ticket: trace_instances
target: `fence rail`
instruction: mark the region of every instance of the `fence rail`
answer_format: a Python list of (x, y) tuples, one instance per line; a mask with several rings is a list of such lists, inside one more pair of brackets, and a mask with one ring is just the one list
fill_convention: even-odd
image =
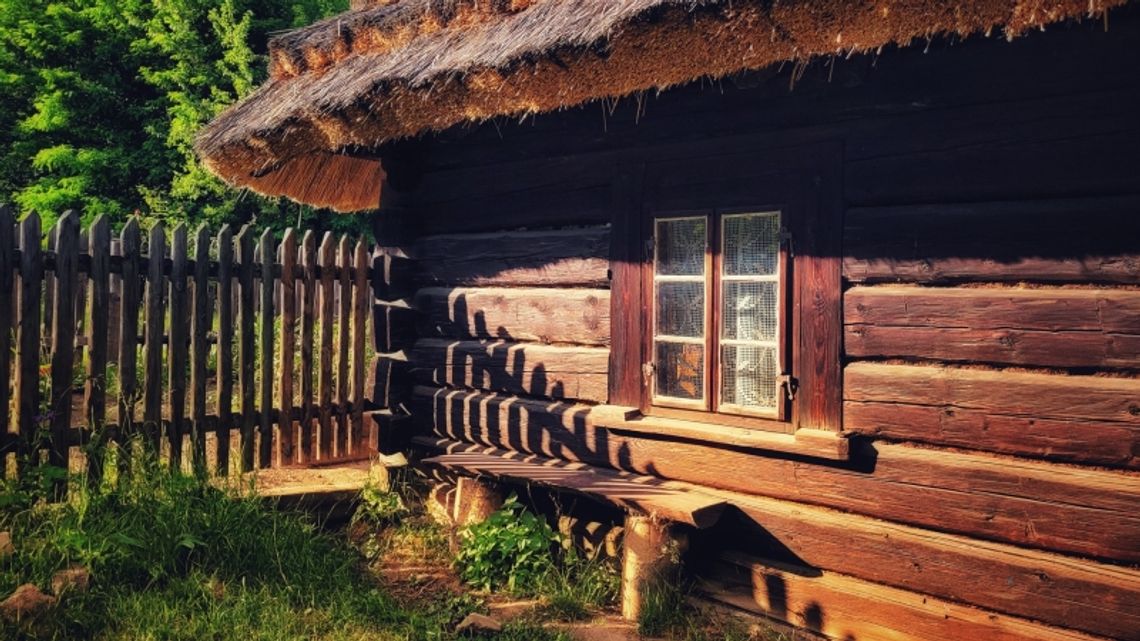
[(0, 205), (0, 462), (0, 473), (19, 473), (28, 462), (43, 459), (62, 468), (73, 464), (83, 452), (91, 478), (102, 478), (104, 445), (118, 448), (121, 460), (130, 453), (124, 446), (138, 435), (178, 468), (191, 464), (220, 473), (365, 456), (369, 446), (365, 384), (370, 308), (374, 299), (372, 250), (363, 239), (338, 238), (286, 230), (279, 242), (269, 228), (258, 235), (249, 225), (235, 233), (227, 226), (212, 235), (204, 226), (191, 233), (184, 224), (168, 230), (159, 224), (144, 232), (135, 218), (128, 221), (114, 240), (107, 218), (100, 217), (84, 232), (74, 211), (63, 214), (44, 239), (40, 218), (34, 213), (17, 222), (11, 209)]

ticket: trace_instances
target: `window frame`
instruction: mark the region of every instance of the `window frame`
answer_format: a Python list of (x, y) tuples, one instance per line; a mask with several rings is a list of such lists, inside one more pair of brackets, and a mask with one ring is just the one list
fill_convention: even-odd
[[(824, 141), (774, 146), (759, 139), (733, 138), (664, 146), (629, 156), (612, 183), (613, 205), (610, 389), (608, 404), (597, 408), (607, 427), (620, 433), (648, 433), (658, 438), (691, 440), (838, 459), (847, 457), (847, 442), (842, 433), (842, 241), (843, 229), (842, 142)], [(780, 210), (790, 235), (784, 293), (788, 313), (781, 314), (795, 394), (784, 421), (653, 406), (649, 401), (647, 364), (652, 346), (650, 297), (653, 291), (646, 240), (652, 233), (652, 216), (712, 209), (739, 211)]]
[[(723, 274), (724, 218), (728, 216), (775, 213), (779, 215), (781, 232), (786, 233), (784, 206), (776, 202), (752, 206), (720, 207), (705, 209), (647, 211), (644, 227), (648, 235), (643, 241), (648, 255), (643, 263), (643, 289), (647, 313), (642, 315), (643, 361), (653, 367), (644, 373), (641, 413), (648, 415), (784, 433), (794, 432), (791, 422), (793, 400), (788, 398), (786, 389), (777, 381), (779, 401), (774, 411), (735, 405), (727, 406), (722, 402), (721, 339), (724, 316), (722, 306), (724, 283)], [(656, 395), (657, 363), (656, 353), (657, 335), (657, 223), (662, 220), (683, 220), (705, 217), (706, 227), (704, 286), (704, 347), (703, 398), (698, 401)], [(793, 313), (792, 289), (794, 267), (787, 242), (781, 241), (778, 263), (777, 355), (782, 375), (792, 377), (792, 348), (789, 316)]]

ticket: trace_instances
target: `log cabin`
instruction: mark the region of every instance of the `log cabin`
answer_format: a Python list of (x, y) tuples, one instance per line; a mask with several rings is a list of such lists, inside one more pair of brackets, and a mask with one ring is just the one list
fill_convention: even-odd
[(274, 38), (267, 83), (207, 126), (197, 148), (210, 170), (237, 187), (372, 217), (380, 246), (371, 395), (381, 448), (416, 447), (431, 464), (460, 477), (456, 513), (512, 484), (531, 484), (608, 506), (596, 513), (625, 524), (624, 613), (637, 616), (639, 585), (668, 565), (661, 550), (676, 545), (701, 598), (839, 640), (1140, 640), (1140, 7), (1122, 0), (358, 0), (341, 16)]

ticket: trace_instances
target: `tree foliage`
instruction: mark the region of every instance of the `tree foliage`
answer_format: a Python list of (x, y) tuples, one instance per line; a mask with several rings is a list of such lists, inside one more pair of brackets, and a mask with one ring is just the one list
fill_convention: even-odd
[(267, 41), (273, 32), (301, 26), (347, 8), (347, 0), (0, 0), (0, 200), (9, 200), (25, 211), (38, 211), (49, 220), (68, 208), (83, 210), (85, 219), (104, 213), (119, 221), (132, 213), (213, 223), (257, 220), (264, 225), (304, 224), (343, 227), (361, 224), (350, 217), (335, 218), (282, 200), (263, 198), (228, 188), (200, 167), (191, 146), (199, 128), (265, 79)]

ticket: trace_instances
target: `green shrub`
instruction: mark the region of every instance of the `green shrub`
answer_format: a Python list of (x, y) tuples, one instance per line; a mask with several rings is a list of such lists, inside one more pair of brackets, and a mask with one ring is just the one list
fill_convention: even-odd
[(553, 565), (552, 547), (562, 540), (543, 519), (528, 510), (512, 494), (501, 508), (485, 521), (460, 530), (460, 543), (456, 561), (462, 578), (469, 583), (486, 590), (506, 589), (515, 594), (532, 593)]

